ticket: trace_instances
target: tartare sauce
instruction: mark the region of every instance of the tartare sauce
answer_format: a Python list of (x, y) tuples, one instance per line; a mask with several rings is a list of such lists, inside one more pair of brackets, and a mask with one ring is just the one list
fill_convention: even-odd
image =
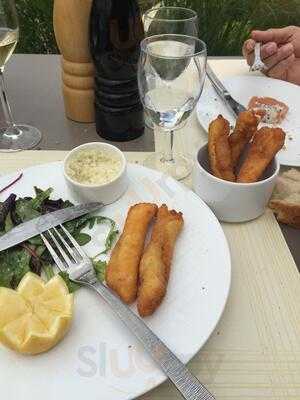
[(82, 150), (73, 156), (66, 166), (66, 172), (69, 177), (81, 184), (96, 185), (108, 183), (114, 180), (120, 172), (121, 166), (122, 165), (121, 160), (100, 150)]

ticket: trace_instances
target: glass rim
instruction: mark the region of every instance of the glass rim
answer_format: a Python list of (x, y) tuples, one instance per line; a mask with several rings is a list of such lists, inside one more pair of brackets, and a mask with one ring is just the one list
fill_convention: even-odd
[[(143, 18), (147, 18), (152, 20), (161, 21), (183, 22), (191, 20), (198, 19), (198, 15), (197, 15), (196, 11), (193, 10), (188, 8), (183, 7), (169, 6), (165, 6), (161, 7), (155, 7), (148, 10), (144, 13)], [(153, 17), (149, 15), (151, 13), (150, 12), (162, 10), (162, 9), (177, 10), (184, 10), (192, 14), (192, 17), (171, 19), (169, 18), (158, 18), (154, 16)]]
[[(195, 57), (207, 53), (207, 48), (206, 43), (197, 37), (193, 36), (178, 34), (157, 34), (159, 35), (155, 35), (144, 38), (140, 43), (141, 51), (154, 57), (164, 59), (183, 59)], [(147, 48), (147, 44), (153, 40), (153, 39), (164, 38), (168, 38), (166, 37), (176, 38), (174, 37), (181, 38), (187, 38), (193, 40), (198, 43), (202, 46), (202, 50), (196, 51), (198, 52), (193, 52), (192, 54), (180, 56), (164, 55), (157, 54), (151, 51)]]

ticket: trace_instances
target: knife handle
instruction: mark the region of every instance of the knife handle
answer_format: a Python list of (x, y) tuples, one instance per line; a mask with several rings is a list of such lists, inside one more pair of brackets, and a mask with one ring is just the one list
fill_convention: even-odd
[(151, 330), (148, 326), (121, 301), (117, 296), (113, 294), (111, 290), (99, 282), (87, 285), (94, 289), (97, 293), (101, 295), (106, 302), (110, 305), (112, 309), (119, 317), (122, 321), (140, 341), (154, 361), (159, 365), (162, 370), (169, 378), (181, 394), (184, 399), (189, 400), (214, 400), (215, 398), (174, 354)]

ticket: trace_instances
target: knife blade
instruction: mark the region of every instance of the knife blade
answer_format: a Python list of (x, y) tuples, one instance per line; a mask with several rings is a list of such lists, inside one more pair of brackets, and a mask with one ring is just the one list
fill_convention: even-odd
[(84, 215), (95, 211), (103, 207), (105, 204), (98, 202), (93, 202), (70, 207), (45, 214), (21, 224), (17, 226), (4, 235), (0, 237), (0, 252), (21, 243), (51, 228), (63, 223), (77, 218)]
[(223, 101), (229, 110), (233, 115), (236, 118), (240, 112), (245, 111), (246, 109), (243, 105), (239, 103), (233, 98), (225, 87), (215, 74), (208, 64), (207, 65), (207, 75), (212, 85), (219, 96)]

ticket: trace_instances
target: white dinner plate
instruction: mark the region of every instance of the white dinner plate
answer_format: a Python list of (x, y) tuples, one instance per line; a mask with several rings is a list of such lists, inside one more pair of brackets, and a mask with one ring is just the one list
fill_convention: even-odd
[[(67, 336), (54, 348), (48, 352), (37, 356), (21, 356), (0, 346), (0, 376), (1, 398), (8, 400), (51, 400), (55, 399), (90, 400), (126, 400), (133, 399), (154, 388), (165, 380), (165, 376), (145, 352), (133, 335), (123, 325), (99, 296), (85, 288), (81, 288), (75, 295), (75, 315), (73, 325)], [(177, 243), (167, 295), (161, 306), (153, 316), (144, 320), (149, 326), (178, 356), (184, 362), (189, 361), (202, 347), (213, 331), (223, 311), (229, 292), (231, 276), (230, 254), (222, 228), (210, 209), (191, 191), (171, 178), (162, 175), (155, 171), (134, 164), (127, 166), (131, 184), (126, 194), (117, 202), (104, 208), (100, 214), (113, 218), (122, 229), (129, 206), (142, 201), (148, 202), (165, 203), (170, 207), (183, 212), (185, 224)], [(33, 185), (43, 188), (54, 187), (53, 198), (73, 199), (65, 183), (62, 173), (62, 163), (58, 162), (25, 169), (23, 178), (13, 187), (0, 196), (1, 202), (12, 192), (20, 196), (33, 195)], [(107, 228), (101, 225), (94, 230), (93, 243), (86, 246), (90, 255), (98, 253), (101, 249)], [(0, 178), (0, 187), (4, 187), (16, 174)], [(136, 305), (131, 307), (136, 313)]]
[[(300, 93), (300, 87), (296, 85), (283, 81), (265, 77), (253, 76), (235, 76), (224, 80), (223, 83), (234, 99), (235, 99), (246, 107), (253, 96), (264, 97), (272, 97), (287, 104), (289, 111), (285, 119), (280, 126), (286, 133), (285, 147), (277, 154), (281, 165), (300, 166), (300, 105), (299, 101)], [(233, 127), (235, 123), (235, 119), (218, 96), (207, 79), (202, 95), (197, 105), (197, 114), (199, 121), (203, 128), (207, 131), (211, 121), (221, 113), (230, 123)]]

